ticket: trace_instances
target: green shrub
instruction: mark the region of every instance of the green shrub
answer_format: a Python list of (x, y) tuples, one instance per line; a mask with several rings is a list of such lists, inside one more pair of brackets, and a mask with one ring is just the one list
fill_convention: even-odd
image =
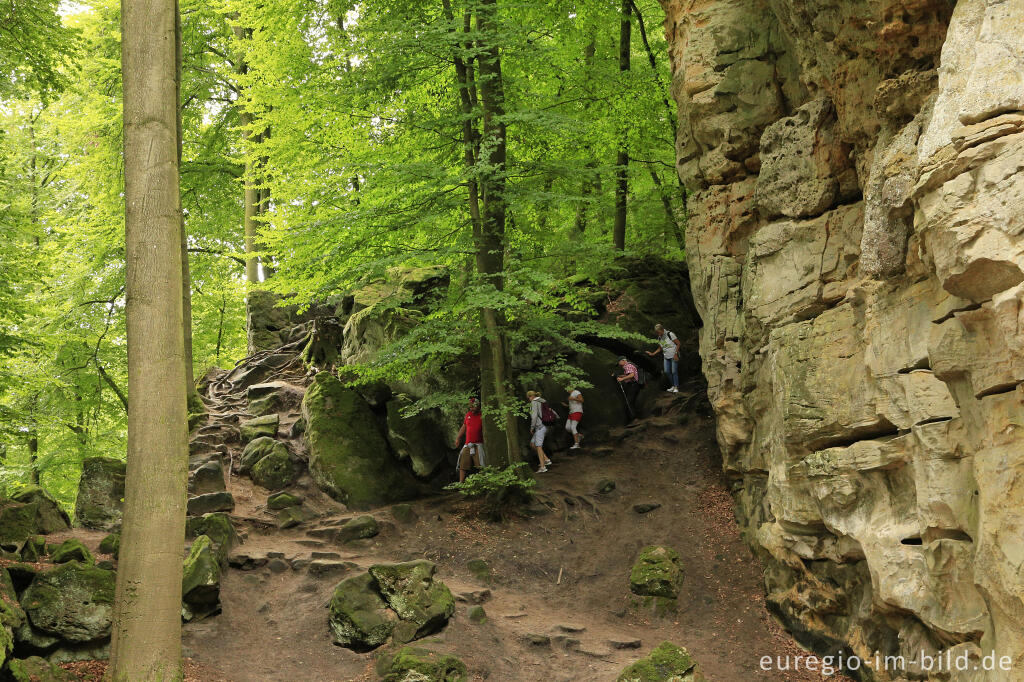
[(483, 467), (479, 472), (471, 474), (461, 483), (457, 482), (446, 486), (446, 490), (456, 490), (469, 499), (479, 501), (481, 513), (492, 520), (500, 520), (513, 510), (530, 502), (533, 498), (533, 489), (536, 484), (534, 479), (520, 472), (520, 468), (527, 466), (522, 461), (502, 469), (490, 466)]

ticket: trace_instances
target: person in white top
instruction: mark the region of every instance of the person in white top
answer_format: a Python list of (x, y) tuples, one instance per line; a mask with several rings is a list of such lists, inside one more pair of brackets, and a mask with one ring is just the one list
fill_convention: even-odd
[(653, 351), (647, 351), (648, 355), (653, 357), (659, 353), (663, 354), (664, 372), (673, 384), (667, 390), (674, 393), (678, 393), (679, 389), (678, 364), (678, 357), (681, 347), (678, 337), (672, 332), (666, 330), (660, 323), (655, 325), (655, 333), (658, 338), (659, 347)]
[(583, 406), (584, 398), (579, 390), (574, 388), (570, 390), (567, 398), (568, 402), (562, 404), (567, 406), (568, 410), (568, 417), (564, 428), (574, 437), (574, 443), (569, 449), (579, 449), (583, 435), (579, 432), (578, 427), (583, 415)]

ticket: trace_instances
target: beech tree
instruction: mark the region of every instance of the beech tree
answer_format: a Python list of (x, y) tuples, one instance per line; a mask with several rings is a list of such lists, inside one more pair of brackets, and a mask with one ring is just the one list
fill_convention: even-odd
[(110, 676), (115, 682), (181, 680), (181, 592), (187, 470), (186, 392), (185, 387), (180, 204), (179, 200), (176, 0), (122, 0), (122, 49), (125, 198), (126, 300), (129, 387), (127, 472), (121, 549), (117, 579)]

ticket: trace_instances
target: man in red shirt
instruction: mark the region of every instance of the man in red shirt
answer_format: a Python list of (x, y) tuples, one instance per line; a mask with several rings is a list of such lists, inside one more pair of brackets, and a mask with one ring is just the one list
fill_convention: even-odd
[(469, 402), (469, 410), (465, 415), (463, 424), (456, 438), (455, 448), (458, 448), (464, 437), (466, 442), (459, 455), (459, 470), (460, 482), (463, 482), (473, 466), (480, 467), (484, 466), (484, 449), (482, 441), (482, 417), (479, 399), (471, 398)]

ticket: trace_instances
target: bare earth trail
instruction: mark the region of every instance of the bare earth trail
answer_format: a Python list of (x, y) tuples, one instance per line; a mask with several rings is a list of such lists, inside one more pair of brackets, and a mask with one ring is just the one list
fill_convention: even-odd
[[(666, 639), (689, 649), (711, 681), (822, 679), (815, 673), (761, 672), (760, 657), (803, 653), (765, 611), (759, 564), (739, 538), (720, 464), (710, 415), (695, 386), (690, 395), (663, 396), (654, 407), (655, 416), (613, 434), (612, 442), (552, 454), (556, 466), (538, 477), (538, 493), (548, 503), (502, 525), (482, 520), (455, 494), (412, 502), (415, 519), (401, 523), (387, 507), (354, 513), (319, 493), (305, 475), (296, 486), (308, 509), (319, 516), (292, 529), (280, 530), (265, 508), (268, 492), (242, 477), (230, 476), (227, 487), (238, 503), (232, 517), (245, 540), (234, 550), (222, 581), (222, 614), (186, 626), (185, 646), (204, 679), (235, 682), (374, 680), (374, 653), (360, 654), (331, 644), (326, 608), (335, 584), (373, 564), (427, 558), (438, 564), (438, 575), (458, 598), (456, 613), (443, 632), (413, 644), (458, 655), (467, 665), (472, 679), (539, 681), (614, 680), (620, 671)], [(677, 615), (662, 619), (634, 604), (627, 585), (630, 568), (641, 548), (652, 543), (670, 546), (682, 555), (685, 577)], [(211, 387), (211, 417), (200, 437), (228, 439), (228, 457), (236, 461), (240, 447), (228, 424), (245, 417), (245, 402)], [(339, 544), (331, 537), (341, 523), (364, 512), (376, 516), (382, 531), (374, 538)], [(491, 567), (492, 579), (487, 585), (475, 578), (466, 561), (482, 557)], [(471, 623), (466, 611), (480, 602), (488, 615), (484, 624)], [(279, 437), (284, 441), (298, 414), (282, 411)], [(616, 488), (606, 495), (595, 492), (599, 479), (613, 479)], [(646, 514), (634, 512), (634, 505), (648, 502), (662, 505)], [(289, 377), (300, 392), (304, 381)]]

